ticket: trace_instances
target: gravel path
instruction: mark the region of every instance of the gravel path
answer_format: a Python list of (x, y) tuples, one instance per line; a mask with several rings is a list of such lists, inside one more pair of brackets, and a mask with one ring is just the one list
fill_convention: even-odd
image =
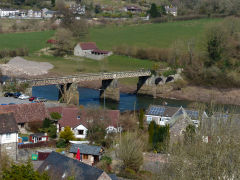
[(37, 76), (47, 74), (49, 70), (53, 68), (54, 67), (52, 64), (45, 62), (39, 62), (29, 61), (24, 59), (20, 57), (16, 57), (12, 59), (6, 64), (1, 64), (0, 67), (1, 70), (3, 75), (12, 76), (20, 76), (24, 75), (29, 76)]

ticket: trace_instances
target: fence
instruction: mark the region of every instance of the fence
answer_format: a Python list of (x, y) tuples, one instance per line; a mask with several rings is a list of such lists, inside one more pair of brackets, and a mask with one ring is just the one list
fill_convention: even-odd
[(56, 141), (49, 141), (45, 142), (41, 142), (28, 144), (19, 144), (18, 147), (19, 149), (32, 148), (47, 147), (56, 147)]

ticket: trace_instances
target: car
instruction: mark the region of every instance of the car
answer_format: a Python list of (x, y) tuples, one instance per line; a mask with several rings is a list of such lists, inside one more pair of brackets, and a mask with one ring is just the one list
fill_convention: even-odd
[(13, 97), (14, 94), (9, 92), (6, 92), (4, 95), (4, 97)]
[(47, 100), (47, 99), (40, 97), (37, 98), (33, 101), (36, 102), (46, 102)]
[(29, 98), (29, 101), (34, 101), (37, 97), (32, 96), (32, 97)]
[(16, 98), (17, 98), (22, 94), (19, 92), (15, 92), (17, 93), (13, 93), (13, 97)]
[(7, 105), (15, 105), (15, 103), (10, 103)]
[(30, 97), (27, 95), (23, 94), (19, 96), (18, 99), (25, 100), (25, 99), (29, 99)]

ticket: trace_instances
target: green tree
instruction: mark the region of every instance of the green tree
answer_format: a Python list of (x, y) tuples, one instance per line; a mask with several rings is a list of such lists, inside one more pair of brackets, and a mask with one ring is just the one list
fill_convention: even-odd
[(57, 136), (57, 127), (53, 124), (49, 126), (51, 127), (48, 128), (48, 135), (52, 138), (56, 138)]
[(67, 125), (64, 129), (64, 131), (61, 131), (60, 134), (60, 138), (64, 139), (68, 144), (70, 140), (74, 140), (75, 139), (74, 134), (70, 127), (68, 126)]
[(12, 164), (10, 168), (3, 169), (2, 172), (2, 179), (5, 180), (48, 180), (50, 179), (48, 175), (45, 173), (41, 174), (34, 170), (33, 166), (29, 160), (26, 165), (24, 164)]
[(55, 5), (55, 0), (51, 0), (51, 6), (54, 7)]
[(192, 143), (194, 141), (196, 133), (196, 129), (194, 125), (189, 124), (186, 128), (186, 129), (184, 133), (184, 142), (187, 143)]
[(150, 17), (155, 18), (160, 16), (159, 12), (158, 11), (157, 5), (154, 3), (153, 4), (152, 2), (151, 7), (149, 11)]
[(106, 135), (106, 131), (103, 125), (99, 124), (95, 124), (97, 125), (93, 125), (88, 128), (87, 135), (87, 139), (92, 143), (101, 144), (103, 141)]
[(50, 113), (51, 119), (56, 121), (60, 119), (61, 119), (61, 114), (57, 112), (52, 112)]
[(143, 131), (144, 127), (144, 112), (141, 108), (139, 116), (139, 129), (142, 129)]
[(49, 118), (45, 118), (43, 122), (42, 128), (45, 129), (49, 128), (52, 123), (52, 122)]
[(149, 138), (149, 143), (152, 147), (153, 142), (154, 130), (156, 125), (155, 121), (151, 121), (148, 128)]

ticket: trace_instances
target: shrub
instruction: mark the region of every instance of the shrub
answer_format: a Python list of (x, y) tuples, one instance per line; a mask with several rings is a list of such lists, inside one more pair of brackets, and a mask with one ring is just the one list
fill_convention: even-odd
[(164, 72), (163, 71), (163, 75), (164, 77), (168, 77), (168, 76), (176, 74), (176, 70), (171, 69), (169, 70), (168, 70)]
[(59, 139), (56, 144), (56, 147), (59, 148), (66, 148), (67, 146), (67, 142), (63, 139)]

